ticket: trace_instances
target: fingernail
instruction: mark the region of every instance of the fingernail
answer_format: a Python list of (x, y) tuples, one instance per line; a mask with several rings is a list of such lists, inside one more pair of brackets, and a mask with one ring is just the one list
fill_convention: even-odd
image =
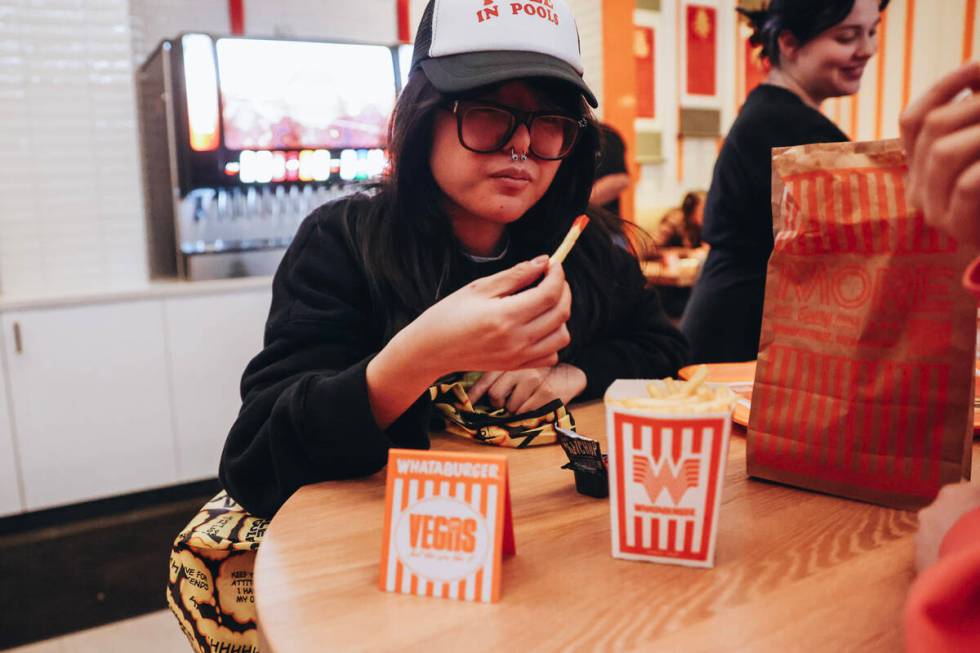
[(540, 267), (544, 265), (548, 260), (548, 255), (540, 255), (531, 261), (531, 264), (536, 267)]

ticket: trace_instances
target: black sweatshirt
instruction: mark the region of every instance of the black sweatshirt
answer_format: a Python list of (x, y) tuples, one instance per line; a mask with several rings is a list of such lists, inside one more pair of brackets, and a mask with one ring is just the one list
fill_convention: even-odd
[[(389, 447), (428, 449), (428, 432), (431, 403), (425, 394), (385, 431), (378, 428), (369, 404), (366, 377), (367, 362), (385, 345), (383, 330), (369, 296), (363, 263), (346, 234), (373, 199), (361, 196), (321, 206), (302, 223), (274, 278), (272, 304), (264, 335), (264, 348), (247, 366), (241, 383), (242, 409), (227, 438), (221, 460), (220, 479), (228, 493), (252, 514), (270, 518), (293, 492), (305, 484), (370, 475), (385, 467)], [(574, 344), (566, 361), (584, 370), (589, 383), (581, 399), (598, 398), (615, 378), (655, 378), (674, 374), (687, 357), (686, 341), (664, 316), (655, 292), (647, 289), (636, 259), (613, 245), (615, 266), (607, 272), (611, 314), (603, 333), (573, 334)], [(540, 253), (522, 253), (514, 242), (503, 259), (483, 264), (467, 260), (463, 273), (451, 283), (452, 291), (479, 277), (490, 275)]]
[(735, 362), (755, 359), (758, 351), (767, 263), (774, 244), (771, 204), (771, 153), (773, 148), (820, 142), (835, 142), (848, 140), (836, 125), (790, 90), (764, 83), (751, 92), (730, 130), (717, 160), (705, 206), (702, 238), (712, 247), (684, 315), (682, 329), (690, 342), (693, 362)]

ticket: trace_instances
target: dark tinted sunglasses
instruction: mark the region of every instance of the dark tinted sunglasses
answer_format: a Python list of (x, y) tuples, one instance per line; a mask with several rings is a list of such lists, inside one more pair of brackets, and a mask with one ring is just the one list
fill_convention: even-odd
[(577, 119), (556, 111), (541, 111), (527, 112), (508, 106), (487, 101), (454, 100), (446, 108), (456, 116), (459, 141), (464, 148), (477, 153), (491, 153), (499, 151), (509, 142), (520, 125), (527, 126), (530, 136), (530, 152), (540, 160), (559, 160), (568, 156), (574, 147), (582, 129), (589, 125), (585, 118)]

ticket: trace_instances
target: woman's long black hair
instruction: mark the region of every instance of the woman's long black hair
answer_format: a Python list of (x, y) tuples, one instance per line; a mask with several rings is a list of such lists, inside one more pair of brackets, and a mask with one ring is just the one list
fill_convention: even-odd
[[(803, 45), (844, 20), (852, 10), (856, 0), (772, 0), (766, 9), (752, 10), (740, 8), (736, 10), (748, 19), (754, 30), (751, 40), (752, 45), (762, 45), (762, 57), (768, 59), (775, 67), (780, 63), (779, 36), (785, 31), (792, 33), (799, 43)], [(883, 11), (891, 0), (879, 0), (879, 11)]]
[[(389, 127), (390, 171), (377, 187), (378, 195), (358, 219), (348, 238), (362, 259), (377, 318), (385, 323), (384, 336), (386, 340), (453, 289), (447, 286), (465, 260), (442, 206), (443, 193), (431, 173), (429, 162), (433, 140), (435, 115), (453, 99), (437, 91), (421, 70), (415, 70), (399, 96)], [(585, 212), (595, 176), (599, 134), (593, 115), (579, 92), (569, 85), (543, 78), (527, 80), (571, 116), (584, 117), (587, 121), (571, 154), (563, 160), (551, 185), (542, 198), (523, 217), (508, 226), (511, 246), (524, 257), (553, 252), (577, 216)], [(613, 237), (623, 235), (622, 222), (607, 212), (589, 212), (592, 220), (565, 263), (566, 276), (572, 290), (578, 318), (568, 324), (573, 336), (579, 329), (595, 330), (607, 313), (603, 284), (609, 284), (608, 272), (613, 253)], [(470, 92), (470, 97), (486, 92), (486, 88)]]

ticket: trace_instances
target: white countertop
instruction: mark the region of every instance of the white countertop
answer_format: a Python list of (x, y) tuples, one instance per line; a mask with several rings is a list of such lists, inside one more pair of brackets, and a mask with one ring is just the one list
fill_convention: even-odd
[(144, 285), (73, 291), (65, 291), (24, 295), (0, 294), (0, 312), (10, 311), (65, 307), (77, 305), (100, 304), (174, 297), (227, 294), (252, 291), (271, 288), (272, 277), (262, 276), (202, 281), (168, 280), (149, 281)]

